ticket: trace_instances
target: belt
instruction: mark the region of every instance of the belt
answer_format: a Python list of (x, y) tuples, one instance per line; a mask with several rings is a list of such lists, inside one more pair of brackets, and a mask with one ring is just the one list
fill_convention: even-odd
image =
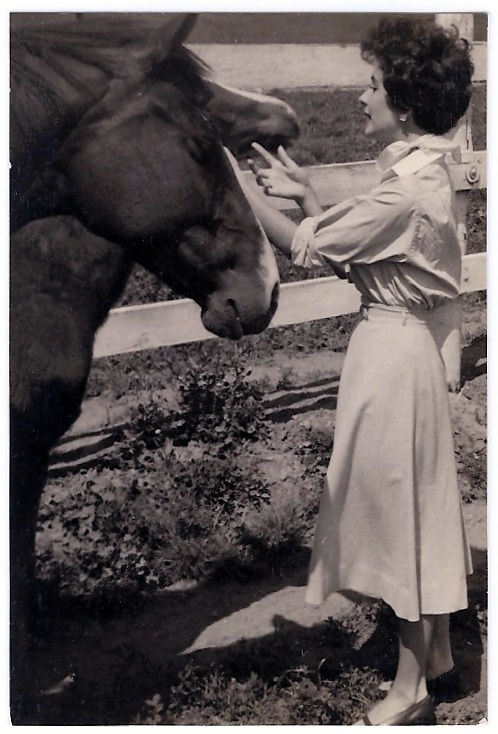
[(372, 303), (366, 303), (361, 305), (359, 312), (363, 319), (368, 320), (391, 320), (401, 321), (403, 324), (408, 323), (418, 323), (423, 325), (427, 325), (429, 311), (425, 309), (411, 309), (400, 306), (390, 306), (382, 304)]

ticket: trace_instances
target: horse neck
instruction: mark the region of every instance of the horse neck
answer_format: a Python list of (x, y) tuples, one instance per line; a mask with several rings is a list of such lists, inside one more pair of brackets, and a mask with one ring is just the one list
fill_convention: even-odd
[(93, 235), (72, 217), (61, 216), (34, 221), (17, 231), (11, 239), (11, 279), (14, 293), (22, 300), (28, 293), (41, 293), (67, 303), (72, 313), (87, 324), (87, 328), (93, 332), (104, 322), (109, 310), (122, 293), (131, 270), (132, 260), (123, 247)]

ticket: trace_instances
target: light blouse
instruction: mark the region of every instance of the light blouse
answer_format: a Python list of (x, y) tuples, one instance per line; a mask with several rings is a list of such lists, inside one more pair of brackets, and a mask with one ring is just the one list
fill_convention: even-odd
[(291, 255), (295, 264), (305, 267), (331, 265), (343, 272), (361, 293), (363, 303), (378, 303), (390, 306), (431, 309), (458, 295), (461, 275), (461, 251), (457, 229), (456, 199), (449, 171), (447, 158), (451, 155), (459, 161), (460, 147), (447, 137), (427, 134), (409, 143), (401, 141), (389, 145), (380, 155), (376, 165), (381, 174), (380, 182), (371, 192), (349, 198), (317, 216), (305, 218), (298, 227), (292, 242)]

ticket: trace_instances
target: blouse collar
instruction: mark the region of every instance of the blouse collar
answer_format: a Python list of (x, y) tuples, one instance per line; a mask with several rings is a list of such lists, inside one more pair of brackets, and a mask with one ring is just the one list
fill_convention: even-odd
[(398, 175), (403, 172), (404, 164), (404, 160), (412, 153), (417, 150), (421, 150), (428, 153), (438, 153), (442, 155), (450, 154), (455, 162), (461, 162), (461, 145), (452, 138), (456, 131), (451, 131), (446, 135), (425, 134), (411, 141), (396, 141), (385, 148), (379, 156), (376, 163), (377, 168), (384, 173), (396, 166), (396, 172)]

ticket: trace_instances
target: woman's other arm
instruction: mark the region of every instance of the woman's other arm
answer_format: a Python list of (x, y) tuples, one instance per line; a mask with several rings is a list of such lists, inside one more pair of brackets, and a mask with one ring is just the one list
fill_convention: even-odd
[(293, 221), (279, 211), (269, 200), (271, 196), (291, 199), (296, 201), (306, 216), (313, 216), (322, 213), (322, 209), (312, 188), (307, 175), (286, 153), (281, 145), (278, 151), (278, 160), (257, 143), (253, 143), (253, 147), (265, 161), (269, 163), (269, 168), (259, 168), (252, 159), (248, 159), (249, 167), (255, 175), (254, 181), (243, 175), (235, 159), (229, 151), (225, 149), (240, 184), (253, 210), (271, 242), (287, 256), (291, 257), (291, 247), (297, 226)]

